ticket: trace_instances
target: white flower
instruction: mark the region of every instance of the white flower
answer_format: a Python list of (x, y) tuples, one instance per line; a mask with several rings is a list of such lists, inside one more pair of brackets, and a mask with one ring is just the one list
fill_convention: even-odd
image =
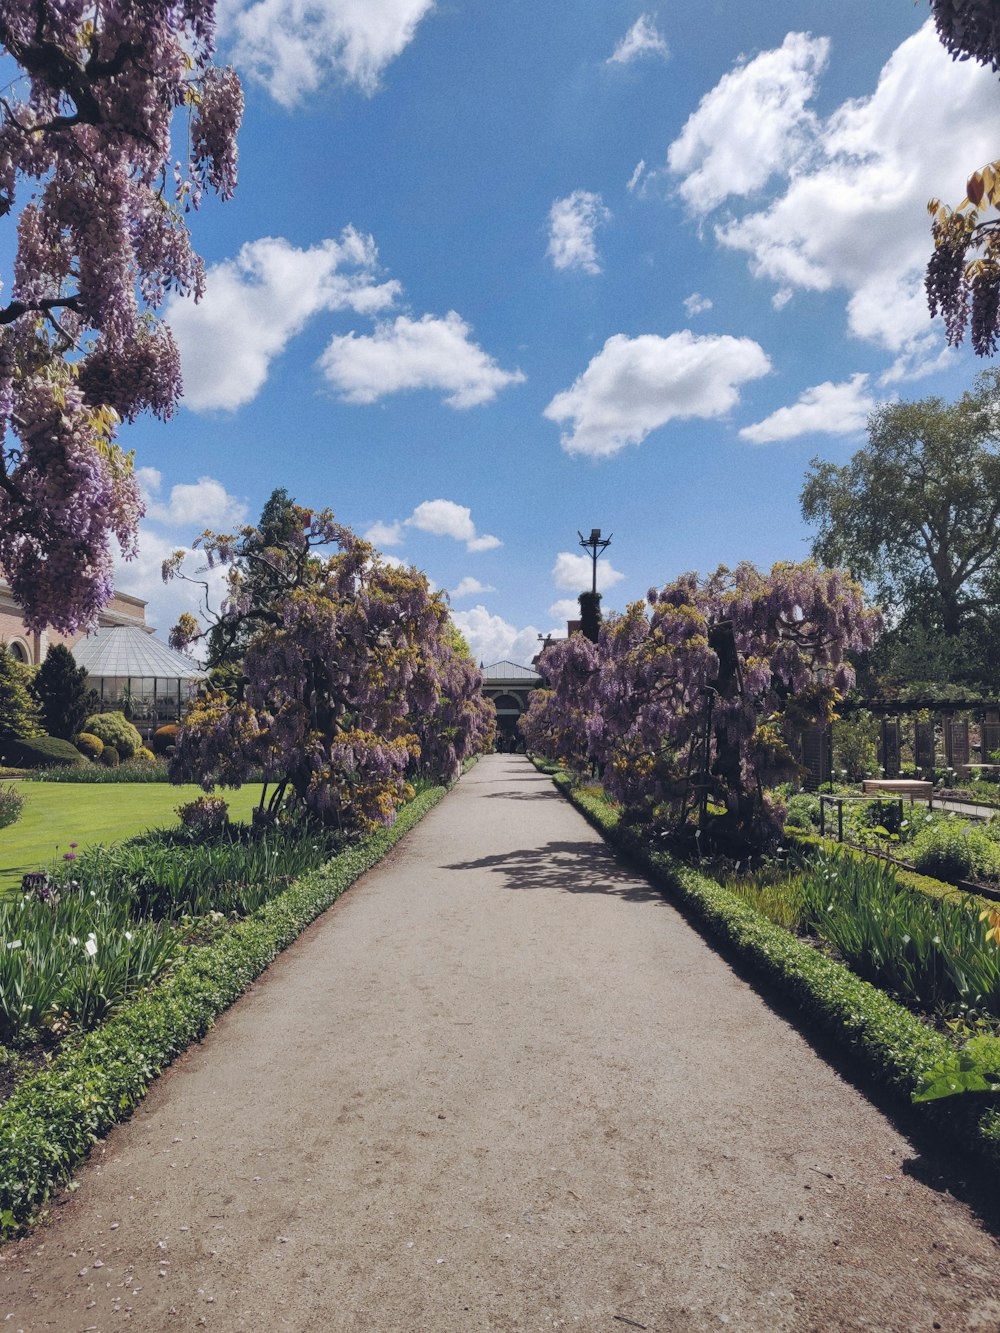
[(126, 941), (131, 942), (133, 935), (131, 931), (124, 931), (124, 937)]

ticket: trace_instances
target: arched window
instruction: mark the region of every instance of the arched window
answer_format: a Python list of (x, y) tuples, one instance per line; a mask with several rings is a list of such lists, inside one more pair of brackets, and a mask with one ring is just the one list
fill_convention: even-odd
[(517, 697), (511, 694), (505, 693), (499, 695), (494, 698), (494, 703), (498, 713), (504, 713), (515, 712), (519, 714), (523, 711), (524, 705)]
[(14, 660), (26, 665), (31, 664), (31, 656), (28, 647), (23, 640), (18, 638), (10, 641), (7, 646), (10, 653)]

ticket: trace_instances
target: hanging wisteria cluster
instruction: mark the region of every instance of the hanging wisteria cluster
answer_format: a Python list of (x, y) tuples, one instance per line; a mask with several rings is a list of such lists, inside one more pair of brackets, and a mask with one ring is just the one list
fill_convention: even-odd
[[(142, 506), (130, 459), (114, 442), (116, 425), (148, 409), (164, 419), (174, 410), (181, 391), (179, 356), (170, 331), (153, 313), (168, 292), (201, 295), (204, 267), (192, 248), (185, 215), (199, 204), (205, 186), (228, 198), (236, 187), (236, 139), (244, 102), (236, 73), (212, 66), (215, 0), (101, 0), (6, 0), (0, 8), (0, 47), (22, 72), (0, 100), (0, 215), (16, 219), (17, 241), (13, 272), (0, 297), (0, 564), (30, 627), (71, 630), (92, 624), (112, 593), (111, 535), (132, 555)], [(172, 128), (187, 145), (184, 163), (174, 159)]]
[[(596, 646), (578, 634), (547, 649), (539, 665), (548, 687), (535, 693), (521, 725), (530, 748), (552, 759), (563, 759), (578, 768), (598, 765), (606, 789), (632, 819), (668, 823), (691, 790), (687, 775), (692, 743), (704, 732), (711, 707), (708, 763), (711, 799), (726, 808), (729, 824), (756, 843), (765, 842), (777, 816), (762, 797), (764, 787), (796, 772), (782, 729), (786, 715), (823, 720), (839, 695), (855, 683), (847, 654), (871, 647), (878, 622), (877, 612), (865, 608), (861, 588), (841, 570), (821, 570), (812, 563), (779, 563), (767, 575), (746, 562), (703, 579), (689, 573), (629, 606), (624, 615), (608, 618)], [(724, 627), (736, 654), (729, 665), (720, 659), (718, 632)]]
[[(236, 536), (208, 534), (199, 542), (211, 560), (229, 568), (228, 596), (220, 620), (251, 630), (238, 681), (201, 698), (189, 713), (178, 736), (170, 773), (175, 780), (237, 786), (262, 774), (273, 787), (271, 810), (286, 800), (328, 823), (348, 831), (391, 822), (400, 803), (410, 794), (407, 779), (419, 773), (443, 782), (457, 777), (464, 759), (491, 746), (495, 720), (493, 705), (483, 697), (481, 674), (458, 644), (442, 595), (432, 593), (422, 572), (383, 563), (374, 548), (334, 521), (332, 514), (295, 507), (299, 523), (279, 544), (267, 546), (258, 528), (246, 527)], [(170, 640), (179, 648), (204, 633), (188, 615)], [(180, 557), (167, 563), (165, 576), (180, 575)], [(267, 595), (261, 598), (259, 571), (266, 570)]]

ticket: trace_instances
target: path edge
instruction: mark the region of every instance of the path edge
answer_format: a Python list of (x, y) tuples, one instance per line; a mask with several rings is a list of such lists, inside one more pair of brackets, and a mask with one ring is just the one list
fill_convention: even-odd
[(986, 1108), (967, 1097), (913, 1107), (912, 1098), (925, 1072), (955, 1052), (953, 1046), (904, 1007), (845, 967), (767, 920), (722, 886), (666, 853), (653, 850), (636, 834), (623, 826), (602, 801), (576, 789), (571, 775), (541, 762), (537, 765), (606, 841), (643, 869), (655, 884), (691, 918), (708, 939), (722, 943), (781, 996), (793, 1004), (797, 1014), (832, 1040), (873, 1083), (886, 1091), (899, 1110), (911, 1116), (919, 1109), (921, 1122), (972, 1157), (994, 1187), (1000, 1184), (1000, 1107)]
[(303, 877), (236, 924), (216, 942), (192, 947), (172, 973), (98, 1028), (86, 1033), (70, 1048), (61, 1050), (42, 1070), (26, 1078), (0, 1108), (0, 1238), (6, 1239), (30, 1225), (55, 1188), (64, 1183), (114, 1124), (129, 1117), (157, 1076), (187, 1047), (205, 1034), (219, 1015), (245, 993), (271, 962), (366, 872), (375, 866), (451, 789), (440, 785), (420, 794), (400, 811), (392, 827), (378, 830)]

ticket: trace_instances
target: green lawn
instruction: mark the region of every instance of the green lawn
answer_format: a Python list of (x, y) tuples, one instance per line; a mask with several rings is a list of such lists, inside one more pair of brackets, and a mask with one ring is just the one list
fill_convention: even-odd
[[(21, 818), (13, 825), (0, 830), (0, 889), (18, 887), (23, 873), (44, 868), (62, 857), (73, 841), (81, 850), (94, 844), (120, 841), (150, 828), (177, 824), (176, 806), (204, 794), (197, 785), (173, 786), (167, 783), (107, 784), (20, 782), (15, 786), (27, 798)], [(261, 787), (257, 784), (223, 792), (233, 819), (247, 820), (260, 795)]]

